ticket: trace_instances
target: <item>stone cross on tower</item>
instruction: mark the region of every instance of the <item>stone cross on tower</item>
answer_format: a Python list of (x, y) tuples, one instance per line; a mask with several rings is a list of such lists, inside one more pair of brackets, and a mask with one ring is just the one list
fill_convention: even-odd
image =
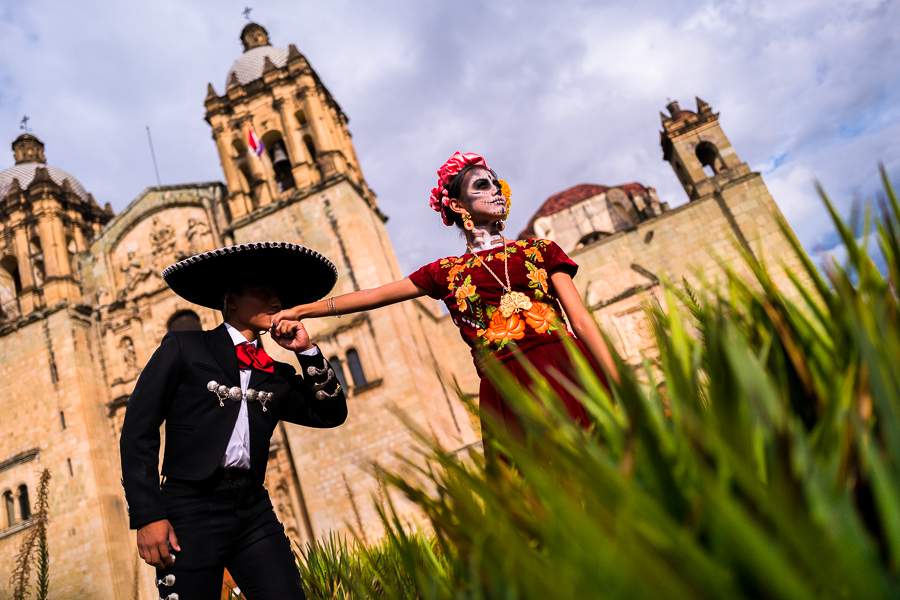
[(30, 116), (24, 115), (20, 122), (20, 129), (24, 130), (27, 133), (33, 131), (28, 126), (28, 121), (30, 120)]
[(245, 7), (242, 13), (244, 15), (248, 22), (251, 22), (250, 14), (252, 10), (252, 7)]

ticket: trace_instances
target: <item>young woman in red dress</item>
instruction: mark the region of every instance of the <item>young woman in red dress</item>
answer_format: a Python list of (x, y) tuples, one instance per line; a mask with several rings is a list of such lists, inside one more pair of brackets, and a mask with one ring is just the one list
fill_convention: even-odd
[(430, 206), (442, 215), (445, 225), (460, 227), (466, 236), (466, 251), (458, 257), (446, 257), (424, 266), (405, 279), (282, 311), (273, 318), (275, 322), (345, 314), (368, 310), (427, 295), (444, 302), (463, 339), (471, 348), (477, 370), (481, 376), (480, 409), (500, 419), (508, 429), (518, 429), (515, 417), (490, 379), (484, 375), (485, 357), (491, 355), (513, 373), (520, 385), (527, 385), (530, 378), (514, 355), (513, 348), (523, 355), (554, 388), (575, 420), (587, 425), (589, 419), (583, 407), (553, 376), (553, 372), (572, 373), (572, 362), (561, 338), (570, 337), (563, 314), (563, 310), (575, 335), (574, 342), (605, 383), (604, 373), (616, 378), (616, 369), (609, 351), (593, 319), (584, 306), (572, 280), (578, 267), (553, 241), (539, 239), (509, 240), (502, 236), (503, 222), (509, 214), (510, 192), (505, 182), (501, 182), (478, 154), (457, 152), (438, 170), (439, 180), (431, 195)]

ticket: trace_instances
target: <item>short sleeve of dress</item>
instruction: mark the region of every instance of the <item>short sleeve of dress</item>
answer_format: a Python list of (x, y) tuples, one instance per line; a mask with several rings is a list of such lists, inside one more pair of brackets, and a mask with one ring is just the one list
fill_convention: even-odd
[(541, 240), (541, 251), (543, 255), (546, 269), (549, 274), (559, 271), (565, 272), (574, 278), (579, 268), (578, 264), (571, 260), (568, 256), (555, 242), (548, 240)]
[(426, 265), (409, 275), (409, 279), (418, 287), (426, 291), (426, 294), (430, 297), (440, 300), (446, 295), (438, 277), (439, 271), (439, 261), (434, 262)]

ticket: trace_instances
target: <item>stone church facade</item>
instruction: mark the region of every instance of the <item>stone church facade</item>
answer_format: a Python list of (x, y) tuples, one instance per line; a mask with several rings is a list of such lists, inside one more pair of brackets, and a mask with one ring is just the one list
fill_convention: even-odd
[[(187, 303), (169, 291), (160, 277), (163, 267), (192, 254), (235, 243), (280, 240), (306, 245), (328, 256), (338, 268), (337, 295), (403, 278), (375, 196), (367, 185), (349, 135), (346, 116), (302, 54), (291, 44), (287, 50), (271, 46), (264, 27), (250, 22), (240, 35), (245, 51), (229, 71), (222, 96), (209, 85), (205, 111), (221, 161), (225, 181), (148, 188), (118, 214), (100, 207), (73, 176), (46, 163), (42, 142), (25, 133), (12, 143), (16, 165), (0, 173), (0, 408), (5, 416), (0, 445), (0, 565), (10, 565), (31, 523), (30, 511), (42, 467), (52, 470), (50, 540), (54, 597), (68, 598), (156, 598), (152, 569), (138, 562), (119, 477), (118, 438), (129, 396), (143, 366), (169, 329), (214, 328), (222, 319), (218, 312)], [(476, 423), (458, 400), (458, 391), (475, 396), (479, 385), (467, 349), (438, 303), (426, 298), (356, 315), (311, 321), (306, 326), (349, 390), (350, 420), (335, 430), (313, 430), (283, 423), (271, 441), (266, 485), (289, 537), (300, 543), (351, 527), (371, 539), (380, 529), (371, 498), (383, 493), (367, 468), (374, 462), (400, 469), (398, 456), (413, 457), (414, 438), (396, 416), (400, 413), (447, 448), (463, 450), (480, 442)], [(576, 283), (625, 358), (634, 363), (649, 348), (640, 313), (641, 302), (658, 289), (661, 273), (677, 280), (691, 268), (715, 269), (713, 253), (728, 261), (736, 256), (732, 241), (780, 257), (788, 242), (775, 224), (778, 211), (759, 175), (740, 162), (708, 106), (701, 103), (696, 113), (673, 106), (663, 121), (663, 150), (692, 201), (671, 211), (644, 185), (577, 186), (548, 199), (522, 234), (555, 239), (582, 267)], [(275, 359), (294, 363), (293, 356), (263, 339)], [(252, 129), (266, 149), (259, 157), (246, 142)], [(7, 581), (0, 581), (0, 600), (11, 596)], [(394, 497), (402, 513), (412, 515), (412, 509)]]

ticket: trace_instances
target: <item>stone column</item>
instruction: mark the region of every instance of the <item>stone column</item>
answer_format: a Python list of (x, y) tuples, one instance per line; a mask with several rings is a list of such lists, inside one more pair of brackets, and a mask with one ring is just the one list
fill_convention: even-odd
[[(214, 137), (220, 157), (220, 161), (226, 180), (228, 195), (226, 200), (232, 219), (237, 219), (249, 212), (251, 205), (250, 199), (246, 196), (253, 190), (244, 190), (241, 185), (241, 176), (230, 154), (230, 150), (224, 137), (224, 130), (217, 128), (219, 132), (214, 132)], [(229, 222), (226, 226), (230, 226)]]
[(39, 307), (40, 303), (38, 292), (35, 288), (35, 281), (33, 275), (32, 266), (26, 229), (20, 222), (12, 225), (15, 229), (15, 233), (14, 244), (22, 290), (19, 296), (20, 311), (23, 316), (29, 314)]

